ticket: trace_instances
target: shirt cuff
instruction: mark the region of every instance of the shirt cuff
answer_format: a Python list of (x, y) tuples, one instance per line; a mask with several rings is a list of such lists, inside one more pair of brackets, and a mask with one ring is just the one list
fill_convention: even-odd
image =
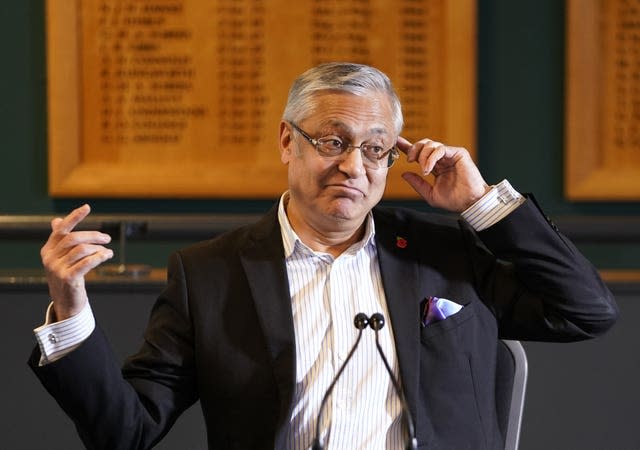
[(88, 338), (95, 328), (95, 319), (88, 301), (81, 312), (67, 319), (57, 322), (51, 323), (53, 315), (52, 303), (48, 306), (46, 317), (45, 324), (33, 330), (42, 355), (39, 362), (40, 366), (53, 362), (65, 356), (82, 344)]
[(505, 179), (495, 186), (485, 195), (461, 214), (462, 218), (466, 220), (476, 231), (480, 231), (490, 227), (508, 215), (525, 201), (524, 197), (510, 185), (510, 183)]

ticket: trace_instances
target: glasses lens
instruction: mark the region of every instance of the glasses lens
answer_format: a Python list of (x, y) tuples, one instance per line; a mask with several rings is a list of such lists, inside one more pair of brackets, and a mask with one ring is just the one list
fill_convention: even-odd
[(348, 146), (344, 144), (341, 140), (333, 138), (328, 139), (318, 139), (317, 151), (324, 156), (331, 157), (338, 156), (348, 149)]
[(392, 167), (395, 162), (400, 156), (399, 150), (398, 149), (396, 145), (389, 150), (389, 153), (387, 159), (387, 166), (388, 168)]
[[(391, 167), (399, 155), (396, 146), (386, 151), (382, 151), (380, 146), (365, 145), (360, 148), (363, 157), (362, 160), (365, 167), (373, 169), (386, 168)], [(335, 138), (327, 138), (325, 139), (318, 139), (316, 145), (316, 150), (321, 156), (330, 158), (337, 157), (348, 151), (352, 147), (340, 140)]]
[(398, 155), (396, 147), (391, 148), (386, 151), (381, 151), (381, 148), (377, 146), (366, 146), (362, 148), (363, 157), (363, 162), (365, 166), (376, 169), (381, 168), (388, 168), (392, 166), (399, 155)]
[(380, 168), (386, 166), (386, 153), (381, 147), (377, 146), (363, 145), (361, 148), (363, 159), (363, 164), (368, 167), (373, 168)]

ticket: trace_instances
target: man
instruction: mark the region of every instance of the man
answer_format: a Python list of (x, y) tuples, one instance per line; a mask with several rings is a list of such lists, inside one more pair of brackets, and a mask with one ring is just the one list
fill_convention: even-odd
[[(74, 421), (88, 448), (123, 449), (148, 448), (161, 439), (182, 411), (200, 399), (211, 449), (309, 449), (315, 437), (333, 449), (401, 449), (408, 436), (402, 421), (402, 401), (376, 351), (374, 330), (366, 330), (321, 412), (322, 399), (348, 355), (359, 333), (353, 325), (354, 315), (381, 313), (388, 323), (379, 332), (380, 344), (401, 387), (415, 425), (419, 449), (498, 449), (505, 442), (497, 420), (494, 392), (497, 338), (569, 341), (594, 337), (606, 331), (618, 317), (615, 302), (593, 268), (541, 213), (532, 197), (524, 198), (505, 181), (493, 187), (486, 184), (466, 150), (425, 139), (412, 144), (401, 137), (402, 115), (399, 102), (387, 77), (372, 67), (335, 62), (312, 68), (294, 81), (280, 127), (280, 157), (288, 169), (288, 190), (262, 221), (178, 252), (170, 257), (168, 285), (154, 307), (141, 350), (127, 361), (121, 373), (100, 328), (95, 326), (83, 280), (87, 272), (112, 256), (107, 234), (73, 230), (90, 211), (87, 205), (52, 223), (52, 234), (41, 251), (52, 300), (47, 325), (35, 330), (40, 342), (29, 362), (40, 379)], [(415, 163), (417, 172), (401, 175), (432, 206), (463, 214), (460, 220), (407, 210), (376, 207), (398, 150)], [(433, 185), (424, 180), (426, 173), (434, 176)]]

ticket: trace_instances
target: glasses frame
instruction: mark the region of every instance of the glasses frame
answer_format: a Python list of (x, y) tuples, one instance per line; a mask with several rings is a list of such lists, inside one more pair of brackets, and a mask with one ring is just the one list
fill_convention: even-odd
[[(346, 144), (346, 146), (342, 151), (342, 152), (336, 155), (327, 155), (321, 151), (322, 143), (320, 140), (321, 138), (316, 139), (312, 137), (293, 122), (289, 120), (289, 123), (293, 129), (302, 135), (315, 149), (320, 156), (326, 158), (336, 158), (349, 153), (357, 149), (363, 152), (363, 146), (368, 144), (362, 144), (358, 146)], [(387, 160), (387, 165), (370, 166), (367, 162), (373, 163), (374, 161), (363, 156), (363, 165), (368, 168), (372, 169), (391, 168), (400, 155), (397, 145), (393, 145), (392, 147), (386, 150), (378, 160), (380, 161), (386, 158)]]

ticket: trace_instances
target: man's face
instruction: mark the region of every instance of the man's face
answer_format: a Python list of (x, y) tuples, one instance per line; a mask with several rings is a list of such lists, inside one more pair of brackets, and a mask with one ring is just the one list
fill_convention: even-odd
[[(378, 203), (384, 193), (388, 168), (371, 169), (364, 166), (362, 153), (358, 148), (335, 158), (326, 158), (319, 155), (313, 145), (284, 121), (280, 127), (280, 146), (282, 162), (288, 165), (288, 179), (290, 195), (287, 213), (294, 222), (303, 221), (321, 232), (339, 230), (360, 225), (371, 208)], [(336, 137), (351, 145), (358, 146), (364, 143), (380, 145), (386, 149), (393, 146), (397, 138), (393, 124), (391, 107), (387, 96), (383, 94), (364, 96), (329, 91), (314, 95), (309, 116), (295, 124), (313, 138)]]

